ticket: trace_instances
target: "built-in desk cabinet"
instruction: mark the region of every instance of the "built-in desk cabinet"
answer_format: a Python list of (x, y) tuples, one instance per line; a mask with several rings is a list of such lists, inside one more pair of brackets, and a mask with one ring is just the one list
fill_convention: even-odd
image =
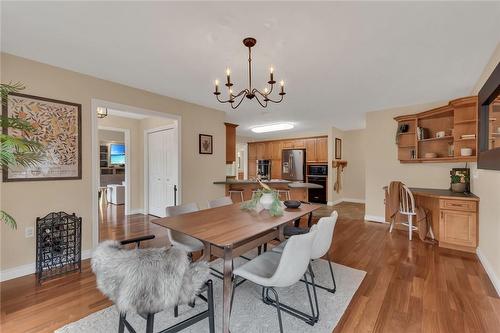
[(447, 199), (446, 200), (440, 199), (440, 206), (439, 228), (440, 242), (440, 246), (465, 250), (461, 247), (473, 248), (474, 250), (477, 246), (477, 232), (478, 228), (477, 217), (477, 203), (473, 201), (451, 200)]
[[(439, 247), (454, 249), (469, 252), (475, 252), (478, 244), (478, 212), (479, 198), (474, 195), (466, 195), (452, 192), (448, 190), (431, 189), (411, 188), (417, 206), (423, 207), (428, 212), (427, 216), (432, 227), (435, 237), (439, 242)], [(398, 222), (405, 221), (407, 217), (397, 213), (396, 220)], [(386, 214), (385, 218), (387, 222), (391, 221), (389, 217), (389, 209), (386, 204)], [(396, 225), (395, 228), (407, 231), (407, 227)], [(386, 202), (388, 202), (388, 197), (387, 188), (385, 188)]]

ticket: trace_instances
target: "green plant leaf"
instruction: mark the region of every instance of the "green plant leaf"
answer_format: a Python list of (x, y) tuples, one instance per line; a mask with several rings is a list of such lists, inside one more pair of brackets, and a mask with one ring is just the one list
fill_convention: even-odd
[(2, 83), (0, 85), (0, 96), (2, 100), (2, 105), (6, 105), (7, 104), (7, 100), (8, 94), (15, 92), (17, 92), (25, 89), (24, 85), (20, 82), (16, 82), (16, 83), (9, 82), (8, 84)]
[(10, 215), (4, 211), (2, 210), (0, 210), (0, 221), (1, 221), (15, 230), (17, 229), (17, 225), (15, 219)]

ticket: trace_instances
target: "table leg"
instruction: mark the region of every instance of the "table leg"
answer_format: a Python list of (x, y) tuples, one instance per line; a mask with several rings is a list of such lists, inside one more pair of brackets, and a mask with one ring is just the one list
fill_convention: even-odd
[(313, 214), (314, 213), (310, 212), (308, 218), (308, 228), (311, 228), (312, 224), (312, 218)]
[(231, 301), (233, 289), (232, 286), (232, 268), (233, 270), (232, 261), (232, 248), (228, 247), (224, 247), (224, 260), (223, 275), (224, 273), (223, 282), (223, 333), (230, 333), (229, 329), (231, 308)]
[(202, 257), (198, 260), (203, 261), (205, 261), (210, 262), (211, 256), (211, 247), (210, 243), (204, 242), (204, 248)]

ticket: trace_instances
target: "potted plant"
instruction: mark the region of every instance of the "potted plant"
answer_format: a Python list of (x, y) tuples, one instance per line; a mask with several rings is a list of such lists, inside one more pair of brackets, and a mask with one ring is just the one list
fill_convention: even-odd
[(251, 200), (242, 203), (241, 208), (247, 210), (258, 210), (259, 205), (264, 209), (268, 210), (271, 216), (279, 216), (283, 215), (283, 210), (280, 199), (276, 191), (270, 187), (266, 184), (262, 183), (258, 178), (257, 181), (261, 187), (253, 195)]
[[(23, 137), (8, 135), (0, 131), (0, 172), (5, 168), (9, 168), (17, 166), (23, 166), (25, 167), (37, 165), (42, 160), (44, 148), (39, 142)], [(1, 125), (2, 129), (9, 128), (29, 134), (33, 129), (30, 123), (22, 119), (14, 117), (5, 117), (1, 116)], [(6, 106), (8, 94), (13, 92), (17, 92), (25, 88), (21, 83), (7, 84), (2, 83), (0, 86), (0, 95), (2, 102), (2, 106)], [(8, 225), (13, 229), (18, 228), (15, 219), (5, 211), (0, 210), (0, 221)]]
[(460, 193), (465, 192), (466, 188), (466, 184), (468, 180), (467, 180), (465, 175), (461, 174), (452, 174), (451, 177), (451, 190), (454, 192), (458, 192)]

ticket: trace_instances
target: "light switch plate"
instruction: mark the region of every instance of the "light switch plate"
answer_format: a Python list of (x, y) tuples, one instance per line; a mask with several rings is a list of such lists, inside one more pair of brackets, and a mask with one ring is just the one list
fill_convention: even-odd
[(25, 238), (30, 238), (34, 236), (34, 228), (32, 227), (26, 227), (25, 230)]

